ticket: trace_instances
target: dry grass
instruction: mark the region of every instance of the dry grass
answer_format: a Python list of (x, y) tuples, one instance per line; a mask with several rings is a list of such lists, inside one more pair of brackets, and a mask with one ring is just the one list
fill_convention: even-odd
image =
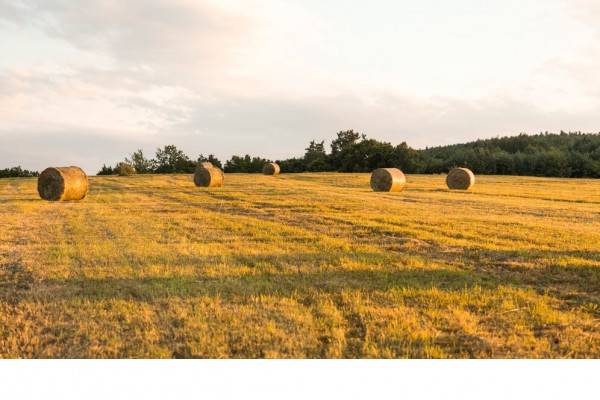
[(369, 186), (369, 174), (314, 174), (282, 175), (277, 181), (267, 176), (230, 174), (225, 187), (207, 190), (195, 187), (189, 175), (167, 176), (90, 177), (90, 193), (83, 202), (51, 203), (38, 200), (35, 179), (0, 179), (0, 357), (580, 357), (600, 357), (600, 181), (481, 176), (471, 192), (455, 192), (445, 189), (444, 176), (408, 176), (408, 186), (403, 193), (373, 193)]

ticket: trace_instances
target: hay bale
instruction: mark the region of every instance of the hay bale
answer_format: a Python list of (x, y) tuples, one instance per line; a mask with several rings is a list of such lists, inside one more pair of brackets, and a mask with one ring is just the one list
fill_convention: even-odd
[[(224, 180), (224, 174), (222, 170), (214, 166), (210, 163), (200, 163), (197, 167), (195, 171), (194, 178), (194, 182), (196, 186), (205, 187), (219, 187), (223, 186)], [(208, 166), (204, 165), (211, 164)]]
[(280, 173), (280, 166), (276, 163), (266, 163), (263, 168), (263, 174), (268, 175), (279, 175)]
[(209, 168), (214, 168), (214, 165), (212, 163), (208, 161), (203, 161), (205, 162), (199, 162), (197, 165), (197, 169), (198, 167)]
[(406, 180), (405, 176), (401, 170), (394, 168), (379, 168), (372, 172), (370, 183), (372, 190), (378, 192), (395, 192), (403, 190), (406, 184)]
[(222, 177), (224, 181), (224, 171), (219, 168), (215, 166), (210, 162), (209, 161), (205, 161), (203, 162), (199, 162), (196, 167), (196, 171), (199, 169), (203, 168), (207, 169), (210, 168), (214, 168), (219, 171), (222, 176)]
[(60, 167), (56, 168), (52, 167), (45, 169), (38, 178), (38, 193), (42, 199), (50, 201), (58, 201), (81, 200), (86, 196), (88, 189), (88, 178), (84, 171), (78, 167), (73, 166), (69, 167)]
[(448, 174), (446, 180), (447, 185), (449, 189), (462, 190), (467, 190), (471, 188), (475, 183), (475, 176), (472, 171), (466, 168), (453, 168)]

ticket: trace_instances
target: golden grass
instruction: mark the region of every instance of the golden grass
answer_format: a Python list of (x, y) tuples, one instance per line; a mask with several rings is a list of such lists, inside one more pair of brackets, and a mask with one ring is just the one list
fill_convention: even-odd
[(0, 179), (0, 357), (541, 357), (600, 357), (600, 181), (514, 177), (478, 177), (478, 183), (469, 193), (446, 190), (444, 176), (407, 176), (408, 186), (403, 193), (373, 193), (369, 187), (369, 174), (313, 174), (281, 175), (277, 180), (261, 175), (229, 174), (225, 187), (208, 190), (195, 187), (189, 175), (112, 177), (91, 177), (88, 197), (82, 202), (50, 203), (38, 199), (35, 179)]

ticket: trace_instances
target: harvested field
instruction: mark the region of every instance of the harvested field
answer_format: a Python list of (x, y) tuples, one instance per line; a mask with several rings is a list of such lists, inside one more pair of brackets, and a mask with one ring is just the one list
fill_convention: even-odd
[(0, 179), (0, 357), (407, 357), (430, 358), (499, 357), (600, 357), (600, 181), (478, 175), (477, 184), (468, 192), (447, 190), (444, 176), (407, 176), (407, 186), (401, 193), (374, 193), (369, 186), (370, 174), (316, 174), (283, 174), (277, 179), (259, 174), (228, 174), (226, 187), (206, 189), (196, 187), (188, 175), (136, 175), (129, 177), (90, 177), (89, 195), (80, 202), (47, 202), (39, 199), (35, 179)]

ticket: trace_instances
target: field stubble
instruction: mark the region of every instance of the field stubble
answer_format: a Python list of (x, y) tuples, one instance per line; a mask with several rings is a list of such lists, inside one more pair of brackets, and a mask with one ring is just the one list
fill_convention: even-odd
[(210, 190), (196, 188), (188, 175), (90, 177), (90, 192), (84, 202), (48, 203), (37, 199), (35, 179), (0, 179), (0, 357), (420, 357), (600, 357), (600, 181), (518, 177), (480, 176), (472, 192), (446, 191), (443, 176), (407, 176), (408, 186), (402, 193), (375, 193), (370, 190), (368, 174), (321, 174), (264, 175), (228, 174), (225, 187)]

